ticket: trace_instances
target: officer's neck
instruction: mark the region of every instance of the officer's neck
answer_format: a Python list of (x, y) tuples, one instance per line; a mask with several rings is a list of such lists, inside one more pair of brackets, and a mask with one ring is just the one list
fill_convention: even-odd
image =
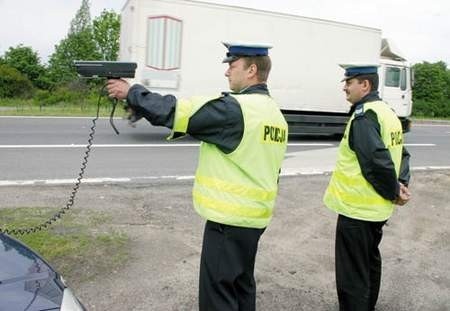
[(358, 105), (363, 104), (367, 102), (370, 102), (380, 100), (379, 94), (378, 91), (371, 91), (362, 97), (359, 101), (355, 102), (353, 106), (355, 107)]

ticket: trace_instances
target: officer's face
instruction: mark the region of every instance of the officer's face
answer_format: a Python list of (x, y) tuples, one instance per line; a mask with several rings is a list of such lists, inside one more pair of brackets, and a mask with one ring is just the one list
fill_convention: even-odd
[(249, 68), (251, 67), (245, 68), (246, 64), (243, 58), (240, 58), (230, 63), (228, 68), (225, 73), (225, 75), (228, 79), (229, 83), (229, 88), (235, 92), (239, 92), (248, 86), (248, 82)]
[(370, 87), (367, 80), (359, 81), (355, 78), (351, 78), (353, 79), (346, 80), (344, 85), (343, 90), (346, 94), (346, 99), (352, 104), (356, 103), (357, 102), (363, 98), (368, 92), (368, 87)]

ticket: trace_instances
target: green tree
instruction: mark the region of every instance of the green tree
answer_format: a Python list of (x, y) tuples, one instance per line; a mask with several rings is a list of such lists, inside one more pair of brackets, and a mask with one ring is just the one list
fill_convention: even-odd
[(93, 24), (93, 35), (100, 55), (103, 60), (115, 61), (117, 59), (119, 48), (120, 22), (120, 15), (112, 11), (103, 10), (100, 16), (94, 19)]
[(30, 47), (24, 46), (21, 44), (15, 47), (10, 47), (8, 51), (5, 52), (4, 57), (4, 63), (16, 69), (23, 74), (32, 82), (35, 87), (44, 88), (44, 85), (42, 81), (42, 77), (45, 72), (45, 67), (40, 63), (40, 59), (37, 53)]
[(92, 24), (89, 9), (89, 0), (82, 0), (82, 3), (74, 18), (71, 22), (70, 30), (66, 38), (60, 41), (60, 42), (55, 48), (55, 52), (50, 56), (49, 63), (50, 79), (55, 84), (64, 84), (75, 79), (76, 75), (73, 65), (73, 60), (94, 60), (99, 58), (100, 56), (97, 50), (97, 45), (93, 37)]
[(419, 116), (444, 117), (450, 117), (450, 71), (445, 63), (441, 61), (442, 62), (431, 63), (425, 62), (413, 65), (413, 67), (415, 74), (415, 83), (413, 89), (413, 98), (414, 102), (413, 109), (413, 114)]
[(91, 25), (90, 6), (89, 0), (82, 0), (81, 6), (80, 7), (70, 25), (69, 34), (78, 33), (85, 31), (87, 29), (91, 28), (92, 24)]
[(28, 97), (32, 93), (33, 89), (32, 84), (28, 78), (18, 70), (6, 64), (0, 64), (0, 98), (9, 97)]
[(449, 93), (447, 80), (448, 75), (446, 65), (444, 62), (440, 62), (434, 63), (422, 62), (424, 63), (415, 64), (413, 67), (415, 74), (415, 82), (413, 90), (413, 94), (414, 100), (424, 100), (432, 102), (437, 102), (442, 101), (449, 97), (446, 95)]
[(446, 72), (446, 95), (447, 99), (449, 99), (450, 101), (450, 69), (447, 69)]

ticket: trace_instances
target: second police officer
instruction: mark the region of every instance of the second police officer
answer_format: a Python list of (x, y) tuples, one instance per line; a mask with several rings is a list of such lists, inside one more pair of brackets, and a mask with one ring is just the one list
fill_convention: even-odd
[(338, 213), (335, 246), (335, 266), (337, 293), (341, 311), (373, 311), (378, 298), (382, 267), (379, 247), (382, 237), (382, 228), (393, 212), (394, 204), (403, 205), (411, 198), (408, 187), (410, 177), (409, 166), (409, 154), (403, 145), (403, 135), (401, 123), (393, 110), (379, 98), (377, 65), (341, 65), (345, 69), (344, 86), (347, 100), (352, 104), (351, 110), (352, 114), (339, 147), (337, 163), (324, 197), (325, 205)]

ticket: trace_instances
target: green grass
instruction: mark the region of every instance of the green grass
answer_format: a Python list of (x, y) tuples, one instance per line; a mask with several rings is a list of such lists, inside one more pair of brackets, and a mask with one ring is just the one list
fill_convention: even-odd
[[(56, 116), (79, 117), (95, 117), (97, 109), (97, 99), (94, 95), (92, 98), (76, 103), (67, 103), (61, 102), (51, 105), (37, 105), (35, 100), (30, 99), (4, 98), (0, 99), (0, 116)], [(450, 120), (450, 116), (444, 117), (432, 117), (426, 107), (430, 106), (429, 103), (418, 101), (412, 115), (412, 119), (446, 120)], [(109, 117), (112, 109), (112, 105), (110, 101), (105, 98), (102, 98), (100, 106), (99, 116), (104, 117)], [(116, 107), (115, 116), (118, 117), (126, 117), (126, 113), (120, 104)], [(422, 113), (427, 110), (427, 113)]]
[[(0, 116), (72, 116), (95, 117), (97, 109), (97, 98), (73, 103), (60, 102), (52, 105), (38, 105), (34, 99), (2, 98), (0, 101)], [(112, 109), (112, 103), (107, 99), (103, 97), (101, 100), (100, 105), (99, 115), (103, 117), (109, 117)], [(125, 116), (125, 112), (122, 105), (119, 103), (116, 108), (115, 115), (117, 117)]]
[(434, 117), (418, 116), (411, 116), (412, 120), (450, 120), (450, 117)]
[[(64, 215), (62, 219), (58, 220), (47, 230), (29, 234), (15, 236), (40, 254), (56, 268), (67, 280), (74, 279), (81, 282), (91, 279), (100, 274), (109, 273), (124, 264), (128, 260), (129, 242), (128, 237), (124, 234), (113, 230), (103, 224), (111, 222), (111, 217), (103, 213), (74, 209)], [(31, 227), (44, 222), (59, 210), (45, 207), (21, 208), (0, 209), (0, 226), (4, 229)]]
[[(61, 116), (84, 117), (96, 117), (97, 105), (86, 105), (82, 106), (73, 104), (60, 104), (49, 106), (39, 106), (27, 104), (19, 104), (21, 105), (9, 106), (0, 106), (0, 116)], [(109, 117), (111, 112), (112, 107), (111, 105), (101, 104), (99, 116), (104, 117)], [(119, 104), (115, 112), (115, 116), (120, 117), (125, 116), (125, 112)]]

